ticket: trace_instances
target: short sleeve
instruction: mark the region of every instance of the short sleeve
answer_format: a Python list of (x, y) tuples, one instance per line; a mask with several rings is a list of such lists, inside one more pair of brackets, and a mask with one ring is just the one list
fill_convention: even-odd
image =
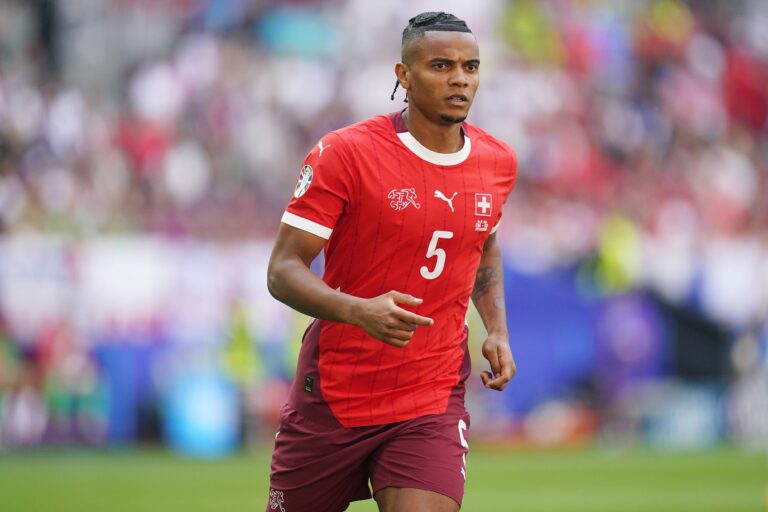
[(323, 137), (313, 148), (302, 163), (294, 190), (293, 197), (287, 207), (281, 221), (291, 226), (311, 233), (326, 239), (330, 237), (337, 222), (349, 204), (351, 195), (353, 174), (345, 150), (343, 139), (336, 134), (332, 133)]
[[(513, 150), (508, 149), (508, 162), (503, 167), (504, 171), (502, 181), (500, 185), (500, 194), (502, 198), (501, 205), (505, 204), (516, 184), (517, 174), (517, 157)], [(495, 223), (490, 232), (490, 234), (496, 233), (501, 222), (501, 219), (503, 215), (503, 208), (500, 208), (498, 216)]]

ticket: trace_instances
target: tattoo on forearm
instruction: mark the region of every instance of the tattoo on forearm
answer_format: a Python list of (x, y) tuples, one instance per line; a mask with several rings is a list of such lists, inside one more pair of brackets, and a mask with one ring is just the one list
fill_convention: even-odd
[(496, 266), (479, 267), (476, 275), (476, 279), (472, 295), (473, 300), (477, 301), (484, 297), (493, 291), (494, 294), (490, 302), (495, 309), (501, 310), (505, 310), (503, 293), (498, 293), (500, 289), (493, 289), (497, 285), (502, 285), (501, 276)]
[(499, 283), (499, 278), (496, 267), (491, 266), (483, 267), (478, 268), (474, 287), (472, 294), (473, 300), (478, 300), (486, 295), (494, 285)]

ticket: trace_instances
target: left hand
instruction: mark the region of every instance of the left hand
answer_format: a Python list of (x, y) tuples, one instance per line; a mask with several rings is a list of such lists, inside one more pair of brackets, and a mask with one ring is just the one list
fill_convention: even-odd
[(489, 361), (492, 373), (488, 371), (481, 372), (481, 378), (485, 387), (499, 391), (503, 390), (516, 373), (516, 367), (509, 344), (508, 337), (499, 335), (489, 335), (484, 342), (482, 346), (482, 355)]

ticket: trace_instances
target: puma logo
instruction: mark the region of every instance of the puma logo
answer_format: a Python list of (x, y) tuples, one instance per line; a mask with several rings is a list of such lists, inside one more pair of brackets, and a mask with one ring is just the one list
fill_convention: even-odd
[(454, 192), (450, 199), (444, 195), (441, 191), (437, 190), (435, 190), (434, 195), (435, 198), (438, 198), (448, 203), (449, 206), (452, 212), (455, 212), (454, 207), (452, 203), (452, 200), (456, 197), (457, 193), (458, 192)]
[(321, 139), (316, 146), (320, 149), (319, 156), (322, 156), (323, 151), (328, 148), (332, 146), (331, 145), (323, 146), (323, 143)]

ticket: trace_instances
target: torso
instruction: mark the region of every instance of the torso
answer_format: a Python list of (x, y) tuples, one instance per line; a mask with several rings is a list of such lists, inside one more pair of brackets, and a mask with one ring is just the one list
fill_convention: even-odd
[[(406, 348), (394, 348), (370, 337), (362, 330), (350, 325), (324, 321), (319, 342), (319, 366), (323, 396), (343, 426), (383, 424), (444, 411), (452, 388), (458, 384), (463, 356), (464, 319), (484, 243), (501, 216), (501, 207), (514, 184), (516, 165), (514, 154), (504, 145), (466, 122), (463, 127), (466, 137), (463, 151), (450, 155), (433, 154), (421, 146), (404, 130), (398, 113), (374, 118), (323, 137), (323, 144), (330, 144), (340, 153), (335, 166), (345, 166), (344, 208), (337, 216), (326, 249), (325, 281), (332, 287), (359, 297), (374, 297), (392, 289), (425, 299), (413, 312), (435, 319), (432, 327), (420, 327)], [(287, 211), (303, 217), (312, 217), (312, 211), (298, 199), (293, 200)], [(328, 158), (316, 147), (306, 161), (324, 173), (322, 158)], [(329, 222), (321, 216), (314, 222)]]

